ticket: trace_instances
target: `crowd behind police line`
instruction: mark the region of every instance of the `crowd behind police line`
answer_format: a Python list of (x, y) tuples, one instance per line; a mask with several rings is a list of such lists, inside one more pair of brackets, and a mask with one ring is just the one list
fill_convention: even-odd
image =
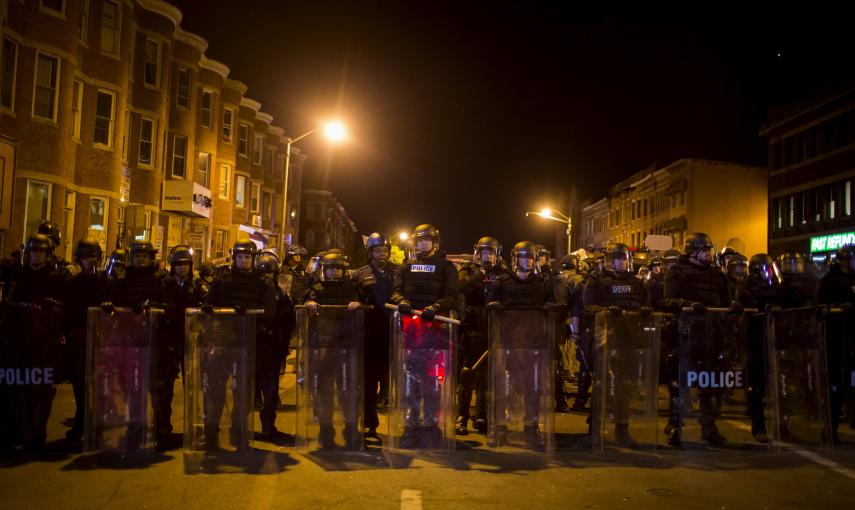
[[(439, 232), (431, 225), (420, 225), (414, 233), (412, 254), (402, 267), (390, 262), (391, 245), (383, 234), (371, 234), (366, 243), (368, 264), (351, 271), (347, 257), (337, 249), (319, 253), (303, 264), (307, 251), (298, 245), (290, 245), (281, 264), (275, 252), (259, 251), (252, 241), (239, 241), (232, 247), (230, 267), (217, 267), (205, 261), (194, 272), (192, 248), (180, 244), (168, 253), (169, 271), (160, 268), (152, 244), (143, 240), (113, 251), (105, 261), (99, 242), (89, 237), (76, 242), (74, 265), (53, 254), (61, 240), (58, 227), (46, 221), (28, 240), (19, 259), (6, 259), (2, 265), (2, 303), (27, 303), (64, 312), (60, 338), (64, 380), (71, 382), (77, 407), (67, 438), (76, 441), (82, 439), (85, 392), (86, 321), (88, 307), (97, 306), (109, 314), (117, 307), (128, 307), (139, 313), (150, 307), (164, 309), (166, 318), (158, 337), (155, 420), (156, 444), (161, 448), (177, 447), (181, 440), (172, 433), (171, 410), (174, 384), (183, 369), (184, 310), (198, 307), (208, 314), (216, 307), (264, 310), (257, 327), (256, 390), (263, 438), (274, 438), (279, 379), (295, 328), (294, 305), (303, 304), (315, 314), (325, 304), (373, 305), (366, 315), (364, 422), (364, 436), (377, 438), (378, 408), (384, 407), (389, 377), (390, 334), (386, 303), (395, 303), (403, 314), (421, 310), (425, 319), (454, 310), (462, 319), (457, 400), (457, 434), (467, 435), (469, 420), (480, 434), (487, 432), (486, 313), (488, 309), (541, 306), (558, 311), (579, 362), (574, 410), (586, 410), (592, 378), (593, 314), (604, 311), (615, 314), (632, 309), (644, 314), (688, 307), (701, 314), (709, 307), (729, 307), (735, 314), (751, 307), (774, 314), (782, 309), (815, 304), (839, 305), (850, 315), (855, 297), (855, 249), (843, 246), (823, 276), (797, 253), (786, 253), (776, 260), (764, 253), (747, 258), (729, 247), (717, 253), (709, 235), (688, 235), (683, 252), (671, 250), (650, 258), (637, 272), (633, 266), (633, 252), (620, 243), (598, 252), (565, 255), (553, 265), (548, 250), (527, 240), (514, 245), (508, 266), (502, 258), (502, 247), (494, 237), (484, 237), (475, 242), (472, 258), (457, 266), (442, 264), (442, 275), (418, 275), (419, 262), (445, 260), (446, 253), (439, 249)], [(45, 443), (47, 415), (18, 414), (8, 403), (15, 400), (14, 389), (7, 387), (0, 423), (0, 447), (40, 449)], [(681, 424), (678, 416), (676, 366), (663, 361), (661, 380), (672, 395), (666, 435), (669, 445), (681, 445)], [(756, 441), (768, 441), (763, 417), (763, 382), (759, 380), (747, 397)], [(829, 356), (829, 362), (842, 369), (852, 363), (853, 330), (830, 329), (828, 335), (849, 350), (841, 357)], [(832, 429), (835, 441), (845, 398), (845, 384), (832, 380)], [(566, 401), (559, 355), (556, 371), (555, 411), (566, 412), (571, 409)], [(718, 446), (727, 441), (716, 428), (714, 415), (701, 422), (703, 439)], [(748, 345), (755, 363), (762, 362), (762, 340), (755, 329)], [(619, 444), (633, 445), (626, 422), (616, 424), (615, 436)], [(664, 356), (678, 347), (663, 335)], [(49, 411), (55, 391), (40, 395)], [(473, 393), (477, 403), (474, 417), (470, 409)], [(749, 377), (763, 369), (749, 366)], [(5, 343), (23, 340), (4, 335)]]

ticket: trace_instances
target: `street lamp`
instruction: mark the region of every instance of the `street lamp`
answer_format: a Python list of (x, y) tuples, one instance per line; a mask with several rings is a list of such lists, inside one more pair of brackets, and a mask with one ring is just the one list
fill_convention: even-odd
[(572, 219), (568, 216), (558, 211), (548, 208), (544, 208), (537, 212), (530, 211), (525, 213), (526, 216), (534, 215), (553, 221), (566, 224), (567, 226), (566, 232), (567, 236), (567, 249), (568, 255), (571, 251), (571, 243)]
[(335, 142), (343, 140), (347, 135), (346, 129), (342, 123), (337, 121), (333, 121), (311, 130), (293, 139), (288, 136), (286, 148), (283, 189), (283, 206), (281, 219), (280, 238), (280, 248), (281, 256), (284, 256), (285, 235), (287, 220), (289, 216), (293, 218), (296, 215), (288, 213), (287, 199), (291, 151), (292, 145), (309, 136), (319, 131), (323, 130), (325, 135), (330, 141)]

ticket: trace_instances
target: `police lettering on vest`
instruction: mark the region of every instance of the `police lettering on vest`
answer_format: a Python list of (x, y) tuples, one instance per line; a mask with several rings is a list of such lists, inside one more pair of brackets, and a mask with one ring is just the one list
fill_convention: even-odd
[(50, 385), (54, 384), (53, 368), (48, 367), (44, 368), (33, 367), (35, 368), (0, 368), (0, 384), (13, 385), (38, 385), (45, 384)]
[(685, 385), (690, 388), (694, 387), (703, 389), (730, 388), (742, 388), (744, 379), (742, 371), (687, 371)]
[(611, 288), (612, 294), (628, 294), (632, 293), (632, 285), (612, 285)]
[(436, 269), (435, 265), (418, 264), (414, 264), (410, 266), (410, 272), (419, 272), (434, 273)]

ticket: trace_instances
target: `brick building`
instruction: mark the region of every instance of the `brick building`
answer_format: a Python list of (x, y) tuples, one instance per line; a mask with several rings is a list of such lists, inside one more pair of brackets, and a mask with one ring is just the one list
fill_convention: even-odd
[(357, 232), (357, 228), (338, 199), (330, 191), (306, 189), (302, 193), (302, 220), (300, 228), (300, 237), (311, 254), (332, 248), (340, 248), (345, 254), (352, 255), (357, 248), (363, 247), (361, 237)]
[[(283, 182), (287, 136), (259, 104), (246, 96), (247, 86), (229, 77), (229, 67), (206, 57), (207, 41), (180, 28), (181, 12), (171, 4), (157, 0), (0, 0), (2, 39), (0, 94), (0, 253), (5, 254), (22, 244), (40, 222), (49, 219), (63, 227), (64, 244), (57, 251), (69, 259), (75, 241), (88, 235), (97, 237), (106, 251), (135, 239), (151, 240), (161, 255), (180, 242), (194, 246), (197, 259), (223, 257), (234, 240), (249, 237), (266, 246), (278, 246), (282, 216)], [(295, 242), (299, 227), (301, 173), (305, 157), (293, 148), (289, 174), (286, 243)]]

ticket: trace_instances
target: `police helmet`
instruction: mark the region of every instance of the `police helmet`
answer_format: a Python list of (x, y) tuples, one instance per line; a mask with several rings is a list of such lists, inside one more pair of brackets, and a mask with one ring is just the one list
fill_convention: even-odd
[(188, 263), (192, 265), (194, 261), (193, 256), (192, 248), (186, 245), (177, 245), (170, 250), (169, 261), (171, 267), (183, 263)]
[(279, 259), (271, 252), (262, 252), (257, 261), (257, 267), (261, 273), (278, 275), (280, 268)]
[(366, 254), (370, 257), (373, 249), (375, 248), (384, 246), (391, 249), (391, 243), (387, 237), (384, 234), (375, 232), (368, 236), (365, 246)]
[(212, 261), (206, 260), (200, 264), (198, 271), (200, 277), (214, 277), (216, 273), (216, 268)]
[(58, 247), (61, 243), (61, 231), (59, 226), (48, 220), (42, 223), (38, 226), (37, 233), (45, 235), (53, 242), (54, 248)]
[(327, 253), (326, 251), (321, 251), (316, 254), (312, 257), (310, 259), (308, 263), (306, 271), (309, 273), (316, 273), (320, 268), (320, 263), (322, 259)]
[(473, 254), (475, 262), (480, 264), (481, 260), (481, 251), (486, 250), (491, 250), (495, 253), (497, 260), (501, 255), (502, 247), (497, 239), (489, 236), (484, 236), (477, 241), (473, 247)]
[(805, 261), (802, 255), (796, 252), (788, 252), (781, 255), (778, 260), (780, 268), (783, 274), (800, 274), (805, 272)]
[(782, 282), (781, 275), (776, 263), (772, 257), (765, 253), (760, 253), (752, 256), (748, 265), (750, 275), (759, 281), (765, 282), (769, 286), (779, 285)]
[(25, 246), (24, 253), (25, 257), (21, 259), (24, 264), (28, 264), (30, 262), (27, 258), (30, 252), (37, 251), (44, 251), (49, 258), (52, 255), (54, 247), (53, 241), (45, 234), (36, 233), (29, 237)]
[(128, 254), (126, 250), (121, 248), (117, 248), (111, 253), (107, 263), (106, 271), (109, 276), (116, 276), (115, 272), (117, 268), (125, 269), (128, 259)]
[(576, 269), (579, 264), (579, 259), (578, 255), (574, 254), (568, 254), (563, 256), (560, 260), (560, 264), (563, 269), (567, 270)]
[(421, 255), (432, 253), (438, 249), (440, 242), (440, 232), (436, 227), (430, 224), (421, 224), (414, 229), (412, 236), (413, 247), (417, 250), (418, 240), (422, 238), (430, 238), (433, 242), (433, 247), (431, 252), (419, 253)]
[[(710, 236), (704, 233), (694, 233), (687, 236), (684, 245), (684, 253), (692, 259), (711, 265), (715, 263), (716, 259), (715, 246)], [(700, 260), (699, 253), (708, 253), (708, 261)]]
[[(518, 262), (520, 258), (530, 258), (534, 261), (536, 261), (537, 251), (535, 243), (528, 241), (521, 241), (516, 243), (512, 252), (512, 267), (515, 272), (520, 267)], [(534, 271), (534, 266), (529, 269)]]
[(341, 269), (345, 272), (347, 270), (349, 265), (346, 257), (341, 254), (328, 252), (321, 260), (320, 264), (321, 266), (321, 279), (325, 281), (329, 280), (325, 272), (329, 269)]
[[(622, 243), (618, 243), (609, 247), (604, 254), (605, 260), (605, 268), (610, 271), (617, 272), (632, 272), (633, 268), (633, 259), (632, 254), (628, 246)], [(617, 270), (615, 263), (618, 260), (625, 260), (625, 268), (620, 271)]]
[(103, 255), (102, 249), (97, 239), (91, 237), (87, 237), (77, 242), (74, 254), (78, 259), (90, 257), (96, 257), (100, 265), (100, 261)]
[(304, 256), (308, 255), (308, 250), (296, 243), (289, 246), (286, 251), (286, 258), (290, 257), (299, 256)]

